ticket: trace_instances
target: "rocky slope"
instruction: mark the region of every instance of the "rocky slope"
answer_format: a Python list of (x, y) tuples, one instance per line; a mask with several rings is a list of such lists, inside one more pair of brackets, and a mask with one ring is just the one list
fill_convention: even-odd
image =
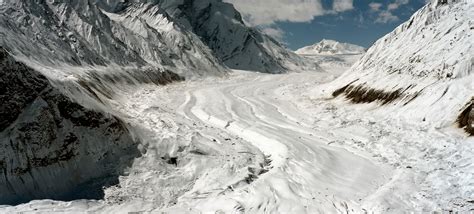
[(472, 134), (472, 104), (474, 75), (472, 71), (474, 66), (474, 2), (468, 0), (446, 1), (439, 0), (431, 2), (417, 12), (406, 22), (376, 42), (358, 62), (351, 69), (330, 85), (334, 96), (344, 96), (353, 102), (360, 103), (377, 102), (381, 104), (390, 104), (403, 117), (407, 117), (420, 121), (432, 122), (437, 127), (450, 127), (458, 120), (458, 125)]
[(104, 198), (103, 187), (118, 183), (118, 178), (139, 154), (138, 143), (131, 135), (140, 135), (126, 126), (110, 106), (117, 94), (123, 90), (145, 85), (161, 85), (194, 77), (225, 74), (228, 70), (200, 38), (181, 24), (175, 22), (160, 5), (124, 2), (62, 1), (18, 1), (8, 0), (0, 2), (0, 46), (5, 46), (0, 49), (0, 98), (3, 104), (0, 108), (0, 116), (5, 119), (0, 122), (0, 193), (0, 204), (15, 204), (35, 199), (69, 200), (74, 199), (100, 199)]
[(221, 0), (203, 0), (199, 1), (187, 0), (157, 0), (158, 4), (172, 17), (188, 29), (198, 35), (201, 39), (225, 65), (233, 69), (249, 70), (272, 73), (280, 73), (289, 71), (312, 70), (320, 70), (320, 68), (313, 62), (297, 55), (285, 48), (277, 41), (255, 29), (245, 25), (240, 14), (231, 4), (222, 2)]
[(134, 158), (140, 155), (137, 146), (137, 141), (133, 139), (129, 131), (123, 122), (117, 118), (101, 111), (88, 108), (71, 99), (55, 87), (40, 73), (26, 66), (16, 60), (0, 47), (0, 102), (0, 115), (2, 119), (0, 123), (0, 191), (0, 204), (14, 204), (42, 198), (65, 200), (84, 198), (101, 198), (103, 194), (103, 186), (111, 185), (117, 182), (118, 177)]
[(140, 68), (152, 68), (157, 71), (170, 70), (183, 76), (190, 77), (225, 73), (226, 70), (207, 47), (196, 35), (183, 29), (169, 18), (166, 13), (155, 5), (147, 5), (141, 4), (128, 7), (119, 14), (105, 12), (100, 7), (108, 4), (97, 4), (91, 1), (46, 1), (42, 0), (30, 1), (19, 1), (7, 0), (0, 3), (0, 31), (2, 35), (1, 45), (18, 57), (24, 57), (29, 62), (37, 62), (37, 64), (56, 67), (66, 66), (112, 66)]
[(313, 45), (307, 46), (299, 49), (294, 52), (301, 55), (317, 55), (315, 54), (323, 55), (350, 54), (362, 54), (366, 52), (365, 48), (357, 45), (347, 43), (343, 43), (332, 40), (330, 40), (324, 39), (319, 42)]

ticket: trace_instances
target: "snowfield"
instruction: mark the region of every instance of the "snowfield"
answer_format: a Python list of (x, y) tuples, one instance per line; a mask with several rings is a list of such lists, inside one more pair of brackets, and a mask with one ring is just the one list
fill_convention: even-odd
[[(298, 73), (279, 75), (267, 75), (241, 71), (235, 71), (230, 77), (178, 83), (162, 87), (147, 85), (137, 89), (124, 91), (111, 106), (126, 117), (128, 123), (144, 131), (140, 134), (150, 140), (142, 145), (147, 151), (145, 155), (135, 160), (127, 175), (120, 178), (120, 184), (106, 189), (105, 200), (88, 200), (65, 202), (42, 200), (11, 207), (2, 207), (0, 212), (98, 212), (112, 213), (129, 211), (183, 213), (247, 212), (252, 213), (332, 213), (347, 212), (354, 213), (369, 212), (382, 213), (449, 211), (468, 211), (473, 209), (473, 164), (474, 140), (455, 127), (438, 129), (430, 124), (400, 118), (375, 104), (353, 105), (340, 98), (332, 99), (310, 97), (303, 93), (335, 78), (337, 75), (325, 73)], [(169, 157), (177, 157), (176, 162), (170, 161)]]

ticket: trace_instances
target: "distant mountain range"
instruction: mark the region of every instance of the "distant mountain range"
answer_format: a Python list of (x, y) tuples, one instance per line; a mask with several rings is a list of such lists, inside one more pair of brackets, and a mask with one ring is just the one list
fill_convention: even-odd
[(332, 40), (327, 39), (323, 39), (323, 40), (313, 45), (304, 47), (299, 49), (294, 52), (301, 55), (325, 55), (346, 54), (360, 54), (365, 53), (366, 49), (363, 47), (357, 45), (346, 43), (344, 43)]

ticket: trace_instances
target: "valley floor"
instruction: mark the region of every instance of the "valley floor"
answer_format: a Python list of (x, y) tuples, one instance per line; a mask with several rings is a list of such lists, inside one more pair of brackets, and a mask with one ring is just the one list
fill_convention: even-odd
[(139, 89), (127, 90), (110, 105), (133, 126), (143, 130), (140, 134), (150, 140), (142, 146), (146, 153), (136, 160), (128, 175), (121, 177), (120, 184), (106, 189), (104, 200), (63, 202), (42, 200), (12, 207), (0, 207), (0, 212), (46, 212), (51, 210), (69, 212), (121, 212), (132, 211), (182, 213), (240, 213), (347, 213), (361, 213), (365, 212), (386, 213), (441, 211), (472, 211), (474, 207), (474, 140), (454, 127), (436, 128), (427, 123), (399, 118), (375, 104), (353, 105), (342, 99), (332, 99), (318, 94), (325, 94), (323, 85), (338, 76), (325, 73), (295, 73), (279, 75), (260, 74), (242, 71), (236, 71), (228, 77), (207, 79), (174, 84), (165, 87), (145, 86)]

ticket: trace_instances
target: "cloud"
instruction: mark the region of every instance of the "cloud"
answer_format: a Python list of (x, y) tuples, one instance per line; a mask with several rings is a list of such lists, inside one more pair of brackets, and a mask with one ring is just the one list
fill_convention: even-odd
[(271, 0), (273, 1), (265, 0), (223, 0), (234, 5), (238, 11), (242, 13), (247, 23), (253, 26), (264, 25), (270, 25), (280, 21), (297, 22), (310, 22), (314, 17), (324, 15), (325, 11), (320, 0)]
[(257, 27), (270, 36), (282, 41), (286, 33), (282, 29), (275, 27), (277, 22), (311, 22), (315, 17), (330, 14), (335, 14), (353, 9), (353, 0), (333, 0), (332, 8), (324, 8), (322, 2), (324, 0), (222, 0), (225, 2), (231, 3), (242, 15), (245, 22), (251, 26)]
[(409, 3), (409, 0), (397, 0), (394, 2), (389, 4), (387, 9), (389, 10), (389, 11), (398, 9), (401, 5), (404, 5)]
[(285, 32), (281, 29), (277, 27), (273, 27), (267, 26), (261, 28), (262, 32), (276, 39), (281, 42), (283, 41), (283, 38), (285, 34)]
[(394, 22), (399, 20), (399, 17), (394, 15), (389, 11), (383, 11), (381, 12), (380, 12), (376, 20), (374, 21), (377, 23), (383, 23)]
[(399, 9), (400, 7), (409, 3), (409, 0), (396, 0), (391, 3), (388, 4), (385, 10), (382, 10), (383, 4), (375, 2), (370, 3), (369, 6), (370, 7), (372, 12), (378, 12), (378, 15), (375, 21), (377, 23), (382, 23), (395, 22), (400, 20), (399, 17), (393, 14), (393, 11)]
[(334, 0), (333, 3), (333, 10), (336, 12), (341, 12), (350, 10), (354, 9), (353, 4), (353, 0)]
[(380, 10), (383, 5), (382, 3), (373, 2), (369, 4), (369, 6), (371, 10), (372, 11), (376, 12)]
[(271, 25), (281, 21), (294, 22), (307, 22), (312, 21), (315, 17), (330, 14), (347, 11), (354, 9), (353, 4), (353, 0), (333, 0), (332, 9), (327, 9), (323, 8), (322, 0), (223, 0), (226, 2), (233, 4), (238, 11), (242, 13), (244, 18), (247, 23), (253, 26)]

